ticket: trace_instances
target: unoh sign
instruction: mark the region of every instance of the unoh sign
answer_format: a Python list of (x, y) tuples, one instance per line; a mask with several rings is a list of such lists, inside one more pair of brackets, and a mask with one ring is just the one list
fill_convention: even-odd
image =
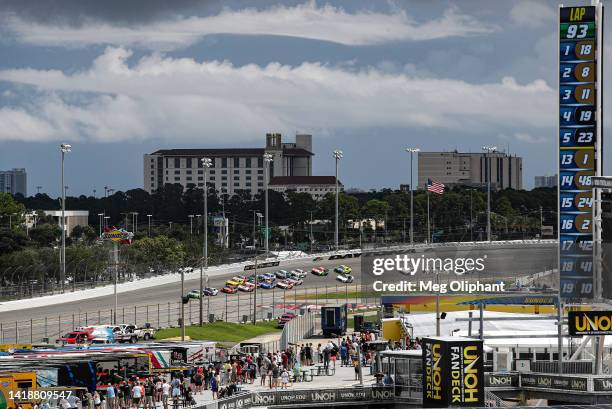
[(570, 311), (568, 314), (568, 321), (569, 333), (571, 336), (592, 335), (612, 335), (612, 311)]

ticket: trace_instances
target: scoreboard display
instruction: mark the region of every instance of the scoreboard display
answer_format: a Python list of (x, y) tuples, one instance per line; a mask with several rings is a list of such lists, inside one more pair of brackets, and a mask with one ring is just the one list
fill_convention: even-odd
[(593, 211), (593, 204), (592, 176), (600, 174), (601, 152), (600, 148), (601, 112), (601, 96), (600, 59), (602, 6), (587, 6), (583, 7), (560, 7), (559, 52), (559, 235), (559, 260), (560, 294), (562, 298), (574, 300), (587, 300), (595, 297)]

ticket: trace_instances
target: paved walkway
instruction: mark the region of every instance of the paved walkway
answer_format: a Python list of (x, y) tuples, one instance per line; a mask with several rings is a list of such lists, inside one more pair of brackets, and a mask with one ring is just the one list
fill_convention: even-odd
[[(298, 389), (312, 389), (335, 388), (339, 388), (359, 385), (359, 380), (355, 381), (354, 367), (342, 367), (337, 363), (335, 375), (331, 376), (314, 376), (312, 382), (299, 382), (288, 385), (287, 390)], [(253, 384), (241, 384), (242, 391), (270, 391), (268, 379), (266, 386), (260, 385), (260, 378), (257, 378)], [(371, 386), (375, 381), (374, 377), (370, 375), (370, 367), (362, 367), (363, 379), (363, 386)], [(196, 401), (199, 404), (208, 402), (212, 400), (212, 393), (209, 391), (204, 391), (203, 393), (195, 396)], [(309, 369), (314, 366), (306, 366), (302, 369)], [(273, 390), (283, 390), (280, 388), (273, 388)]]

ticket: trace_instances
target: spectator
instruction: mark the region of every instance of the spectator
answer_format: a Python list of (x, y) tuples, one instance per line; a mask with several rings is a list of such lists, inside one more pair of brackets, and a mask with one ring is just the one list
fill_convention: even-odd
[(289, 382), (289, 372), (288, 372), (286, 367), (283, 367), (280, 377), (281, 377), (281, 387), (282, 389), (286, 389)]
[(163, 409), (168, 409), (168, 402), (170, 394), (171, 389), (171, 385), (164, 379), (163, 383), (162, 384), (162, 397)]

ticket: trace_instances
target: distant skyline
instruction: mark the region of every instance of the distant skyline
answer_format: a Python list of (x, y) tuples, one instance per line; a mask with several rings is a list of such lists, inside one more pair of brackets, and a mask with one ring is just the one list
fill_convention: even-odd
[[(317, 176), (334, 174), (333, 149), (343, 149), (340, 178), (347, 188), (396, 188), (409, 181), (409, 159), (403, 148), (410, 146), (430, 151), (450, 150), (479, 151), (482, 144), (493, 144), (523, 158), (524, 187), (533, 188), (534, 176), (557, 173), (557, 1), (410, 1), (372, 2), (364, 0), (296, 1), (245, 1), (147, 0), (123, 1), (5, 0), (0, 3), (0, 121), (0, 169), (27, 168), (30, 194), (39, 186), (53, 197), (60, 193), (58, 144), (66, 141), (74, 146), (66, 161), (66, 181), (71, 195), (101, 193), (105, 184), (119, 191), (142, 187), (142, 154), (165, 148), (260, 147), (266, 132), (282, 132), (290, 141), (295, 133), (312, 133), (315, 155), (312, 169)], [(611, 66), (605, 64), (604, 81), (607, 85)], [(604, 42), (605, 51), (612, 49), (608, 34)], [(612, 174), (610, 163), (604, 163), (604, 173)], [(604, 88), (604, 107), (611, 92)], [(605, 131), (610, 121), (604, 111)], [(585, 4), (573, 0), (564, 5)]]

